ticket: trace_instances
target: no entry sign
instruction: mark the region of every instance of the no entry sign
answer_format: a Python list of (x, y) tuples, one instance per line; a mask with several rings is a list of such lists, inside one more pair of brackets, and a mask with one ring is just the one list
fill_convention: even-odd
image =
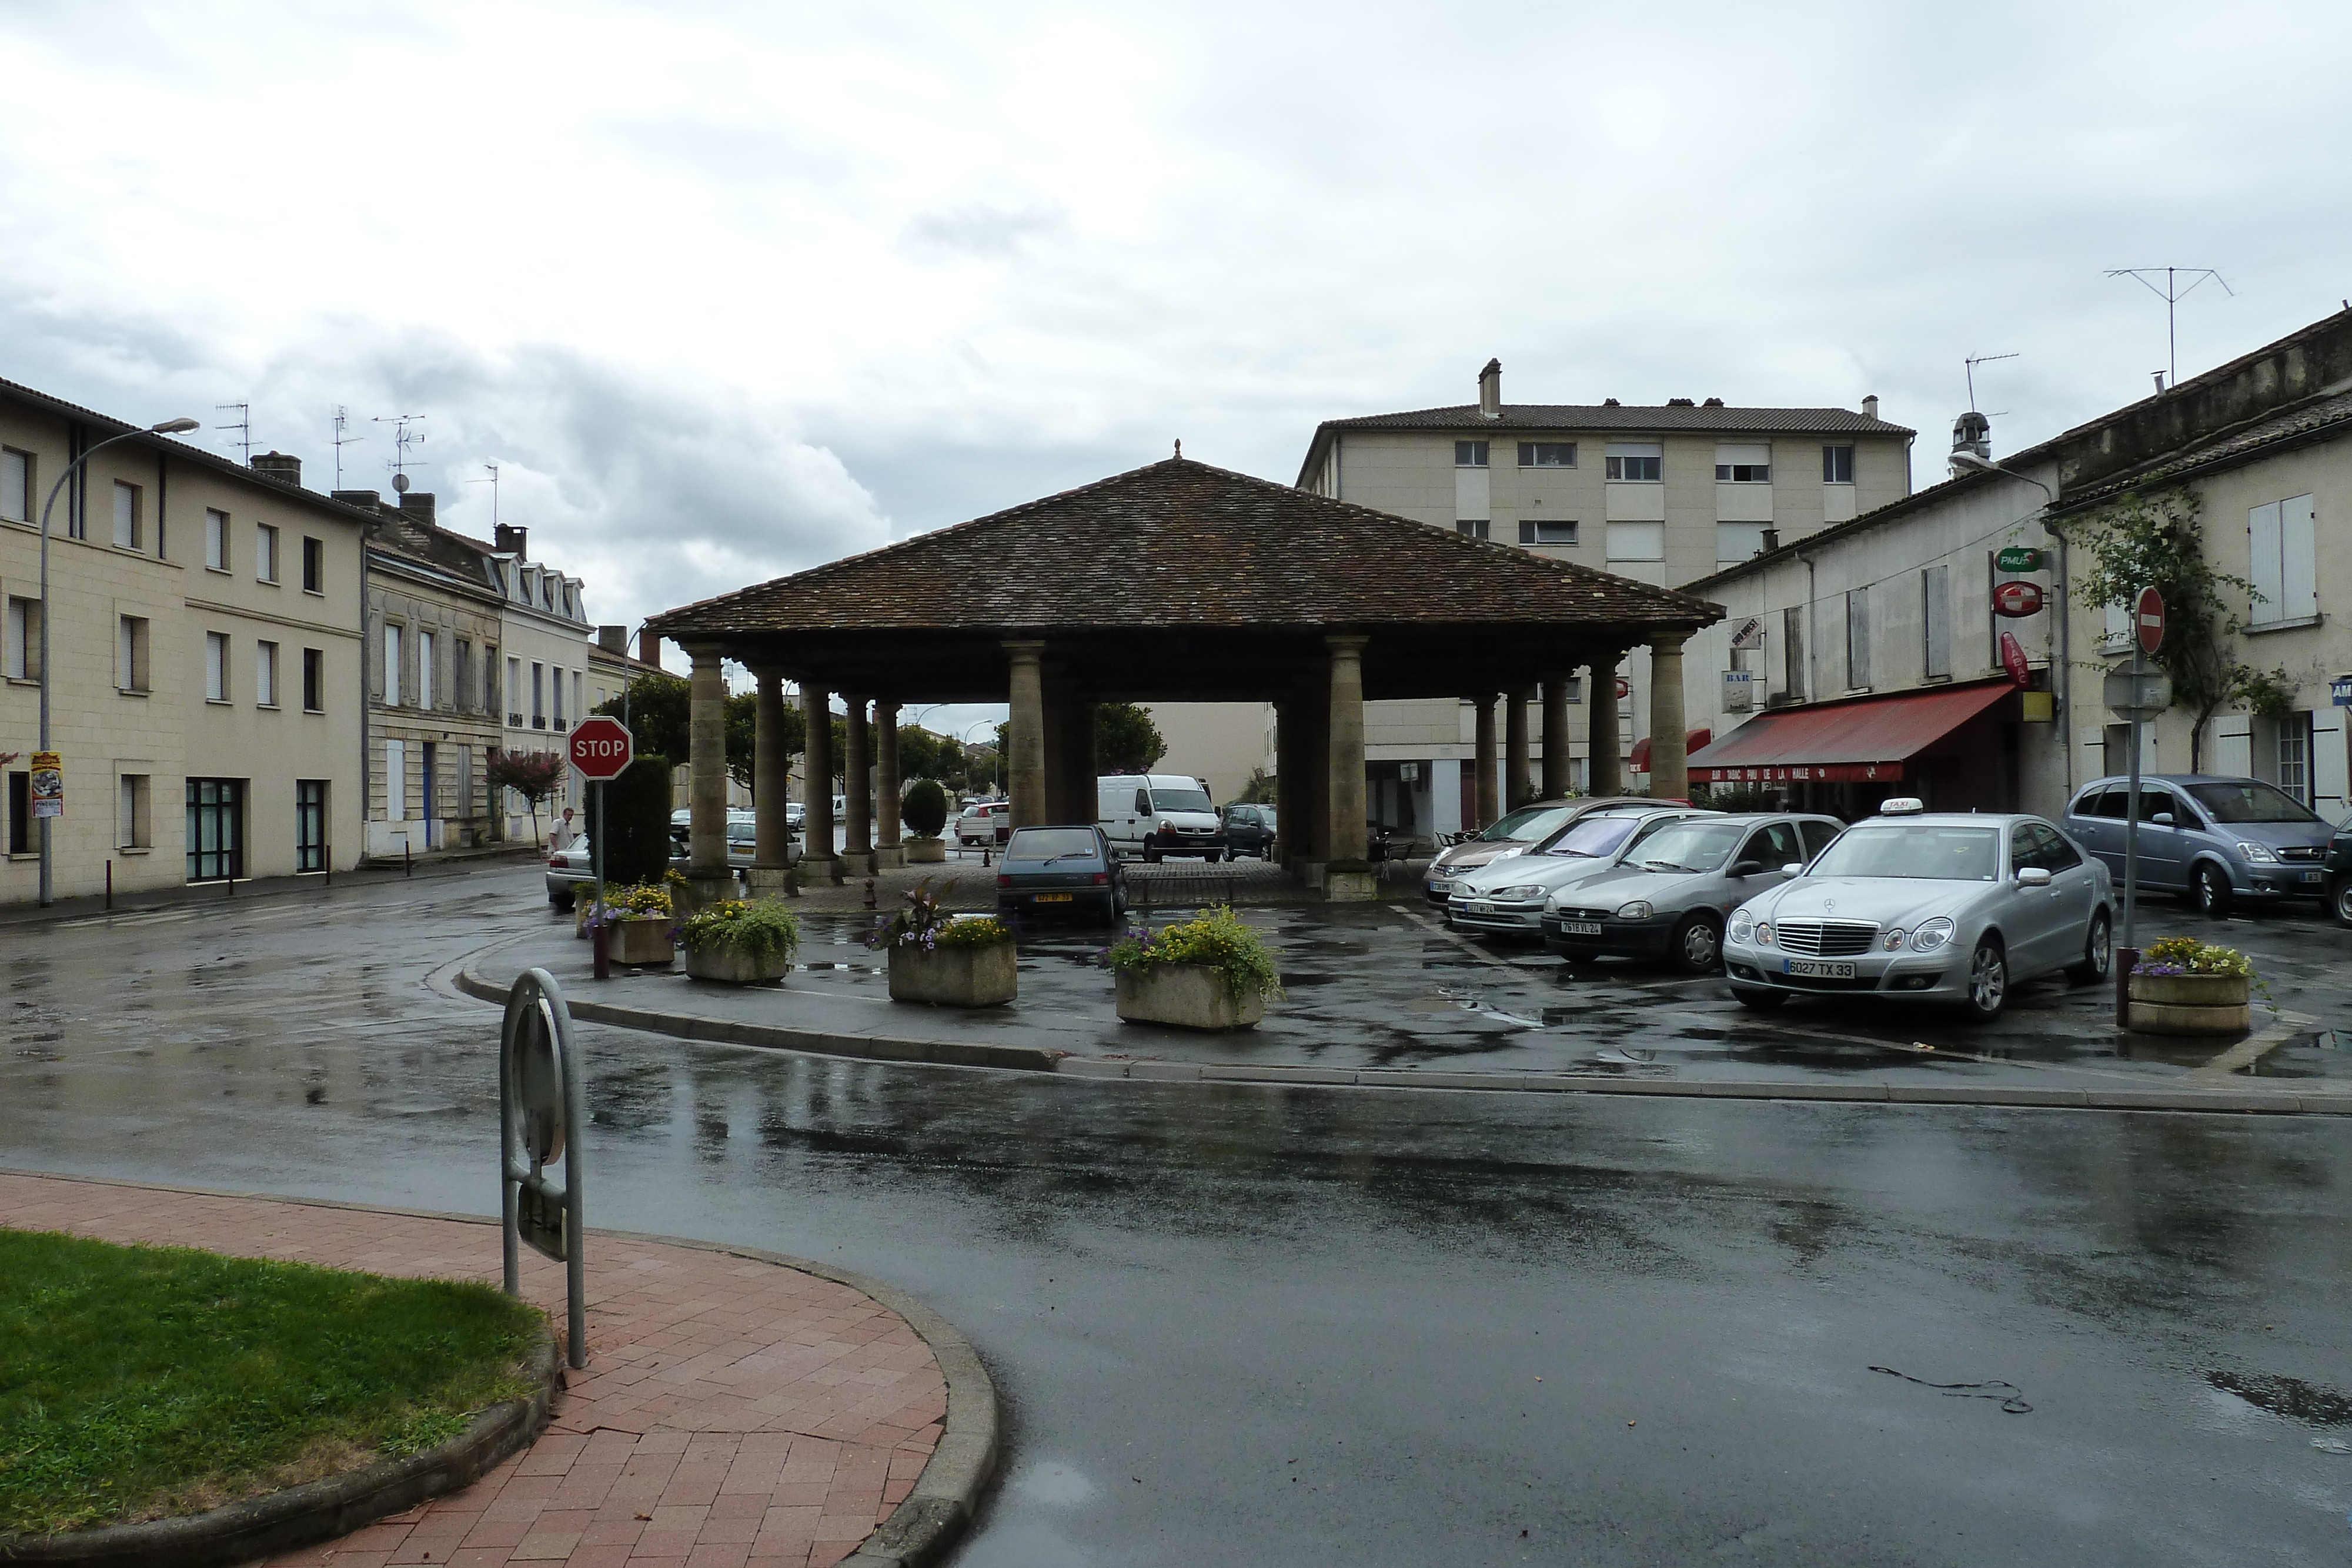
[(2145, 653), (2154, 654), (2161, 645), (2166, 629), (2166, 610), (2160, 594), (2155, 587), (2149, 586), (2140, 591), (2134, 610), (2134, 630), (2138, 645)]
[(596, 716), (582, 720), (570, 736), (569, 747), (570, 762), (585, 778), (592, 780), (609, 780), (618, 776), (633, 759), (633, 737), (630, 731), (617, 720), (606, 716)]

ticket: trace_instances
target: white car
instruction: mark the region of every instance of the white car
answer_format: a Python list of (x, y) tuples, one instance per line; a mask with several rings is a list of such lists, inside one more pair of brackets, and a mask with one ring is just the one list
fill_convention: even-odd
[(1652, 834), (1675, 821), (1713, 814), (1693, 807), (1618, 806), (1590, 813), (1540, 849), (1524, 846), (1509, 849), (1454, 880), (1444, 905), (1447, 924), (1455, 929), (1541, 938), (1546, 904), (1563, 890), (1622, 864), (1630, 851)]
[(953, 831), (958, 842), (964, 847), (982, 847), (1003, 842), (1009, 834), (1009, 800), (982, 800), (969, 806), (954, 820)]
[(2104, 979), (2109, 972), (2114, 893), (2108, 871), (2050, 822), (2022, 814), (1925, 814), (1920, 800), (1898, 798), (1881, 806), (1881, 817), (1849, 827), (1797, 877), (1740, 905), (1727, 925), (1722, 951), (1734, 998), (1752, 1009), (1778, 1008), (1791, 995), (1862, 993), (1958, 1003), (1978, 1019), (1996, 1018), (2017, 982), (2061, 970), (2081, 984)]

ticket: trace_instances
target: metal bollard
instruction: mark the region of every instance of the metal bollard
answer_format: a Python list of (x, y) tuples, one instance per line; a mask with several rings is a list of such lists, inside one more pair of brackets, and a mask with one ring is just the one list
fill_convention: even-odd
[(404, 838), (404, 875), (413, 875), (413, 855), (409, 841)]
[(105, 909), (110, 912), (113, 906), (112, 871), (112, 862), (110, 859), (106, 863), (105, 886)]
[(866, 878), (864, 883), (864, 908), (868, 911), (877, 910), (877, 885), (875, 878)]

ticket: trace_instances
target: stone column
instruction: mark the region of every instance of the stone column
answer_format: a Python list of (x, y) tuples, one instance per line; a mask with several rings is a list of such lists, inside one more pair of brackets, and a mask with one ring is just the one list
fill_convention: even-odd
[(690, 753), (688, 877), (697, 906), (730, 895), (734, 881), (727, 860), (726, 690), (719, 645), (699, 643), (686, 646), (692, 661), (689, 693), (689, 742)]
[(1066, 734), (1068, 708), (1067, 692), (1060, 674), (1049, 662), (1041, 673), (1041, 708), (1043, 719), (1044, 822), (1064, 823), (1069, 821), (1067, 800), (1067, 747)]
[(1037, 641), (1008, 641), (1003, 644), (1010, 661), (1008, 747), (1012, 756), (1005, 759), (1010, 825), (1014, 829), (1045, 823), (1047, 814), (1045, 734), (1045, 721), (1041, 659), (1045, 644)]
[(1623, 793), (1620, 730), (1616, 688), (1618, 664), (1622, 653), (1613, 653), (1597, 658), (1588, 670), (1588, 794), (1595, 797), (1616, 796)]
[(1535, 694), (1530, 686), (1516, 686), (1506, 691), (1505, 798), (1501, 806), (1506, 813), (1528, 802), (1530, 795), (1531, 777), (1527, 706)]
[(1475, 759), (1474, 799), (1477, 830), (1488, 827), (1498, 819), (1497, 751), (1495, 711), (1496, 693), (1481, 693), (1471, 699), (1475, 709)]
[(1366, 773), (1361, 659), (1368, 638), (1358, 635), (1330, 635), (1324, 640), (1330, 652), (1330, 664), (1327, 753), (1328, 759), (1328, 830), (1332, 861), (1363, 862), (1367, 852)]
[(848, 875), (871, 875), (874, 868), (872, 833), (871, 775), (870, 770), (871, 741), (868, 719), (868, 699), (861, 695), (844, 694), (847, 710), (845, 726), (844, 748), (845, 835), (844, 873)]
[(830, 877), (839, 874), (833, 848), (834, 823), (832, 807), (832, 740), (830, 695), (824, 688), (803, 682), (802, 689), (804, 732), (803, 791), (804, 795), (803, 862), (809, 875)]
[(1541, 793), (1546, 800), (1559, 800), (1568, 795), (1572, 779), (1567, 687), (1570, 675), (1562, 670), (1548, 675), (1543, 682)]
[(900, 776), (898, 723), (899, 705), (895, 700), (877, 699), (874, 709), (876, 768), (876, 866), (880, 869), (893, 869), (906, 864), (900, 810), (905, 784)]
[(1295, 866), (1303, 862), (1307, 869), (1302, 872), (1313, 885), (1320, 885), (1320, 866), (1333, 857), (1328, 829), (1329, 800), (1328, 746), (1329, 707), (1328, 665), (1293, 704), (1299, 720), (1296, 751), (1300, 762), (1293, 792), (1299, 818), (1293, 854)]
[(753, 670), (757, 681), (753, 783), (756, 841), (753, 865), (745, 877), (753, 896), (790, 895), (793, 892), (789, 869), (788, 783), (789, 767), (783, 731), (782, 673), (772, 666)]
[(1297, 836), (1302, 827), (1299, 777), (1306, 765), (1298, 746), (1299, 705), (1295, 698), (1276, 702), (1275, 788), (1277, 844), (1280, 863), (1288, 866), (1297, 854)]
[(1089, 694), (1073, 691), (1065, 702), (1062, 732), (1064, 793), (1063, 821), (1074, 823), (1090, 823), (1098, 821), (1099, 811), (1096, 755), (1096, 703)]
[(1684, 633), (1655, 636), (1651, 642), (1650, 732), (1651, 795), (1656, 799), (1687, 798), (1686, 742), (1683, 664)]

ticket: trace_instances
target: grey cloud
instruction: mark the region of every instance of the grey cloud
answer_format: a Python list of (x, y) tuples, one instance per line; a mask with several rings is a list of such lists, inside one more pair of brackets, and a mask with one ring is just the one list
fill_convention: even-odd
[(919, 215), (907, 225), (902, 241), (908, 253), (924, 259), (999, 259), (1020, 253), (1034, 241), (1061, 235), (1070, 227), (1067, 211), (1056, 204), (1008, 205), (974, 202), (937, 208)]

